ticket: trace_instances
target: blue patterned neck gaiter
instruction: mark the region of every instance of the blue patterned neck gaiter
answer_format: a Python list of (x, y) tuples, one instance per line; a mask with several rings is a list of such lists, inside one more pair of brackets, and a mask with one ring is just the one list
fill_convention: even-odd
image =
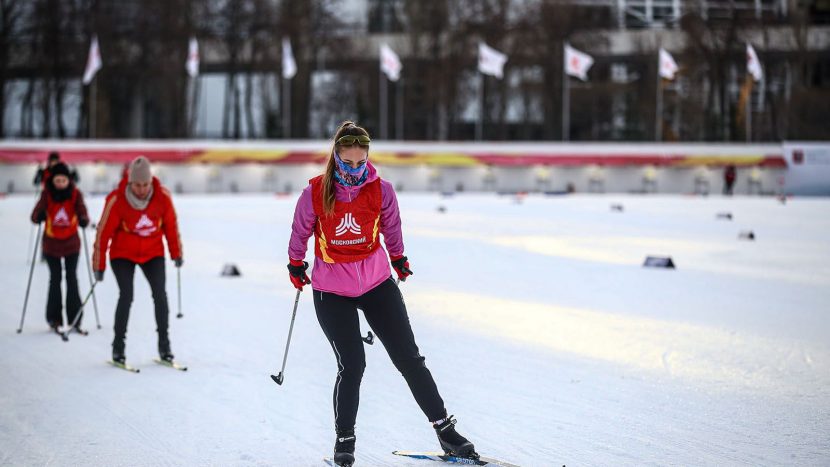
[(342, 160), (337, 152), (334, 153), (337, 168), (334, 173), (335, 178), (341, 185), (348, 186), (359, 186), (367, 179), (368, 173), (367, 167), (368, 163), (368, 156), (366, 162), (366, 163), (356, 168), (351, 167), (350, 165), (342, 161)]

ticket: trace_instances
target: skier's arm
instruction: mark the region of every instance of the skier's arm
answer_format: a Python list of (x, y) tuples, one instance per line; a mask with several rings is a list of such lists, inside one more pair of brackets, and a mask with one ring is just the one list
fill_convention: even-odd
[(166, 199), (166, 209), (164, 214), (162, 227), (166, 238), (171, 259), (176, 260), (182, 259), (183, 255), (183, 249), (179, 232), (176, 212), (169, 191), (163, 188), (162, 192)]
[(105, 206), (100, 220), (98, 224), (96, 239), (94, 243), (93, 262), (93, 269), (96, 271), (104, 271), (106, 268), (106, 259), (110, 241), (120, 221), (119, 215), (117, 211), (114, 207), (119, 196), (114, 194), (106, 200)]
[(400, 281), (405, 281), (408, 276), (413, 274), (409, 264), (408, 259), (404, 254), (404, 247), (402, 234), (400, 214), (396, 196), (394, 189), (390, 183), (382, 181), (381, 232), (383, 235), (390, 261)]
[(305, 257), (307, 250), (307, 243), (313, 232), (317, 219), (313, 206), (311, 188), (311, 184), (304, 189), (299, 198), (296, 205), (292, 226), (292, 231), (289, 243), (288, 252), (289, 259), (302, 261)]
[(46, 214), (47, 201), (46, 197), (48, 196), (45, 190), (41, 192), (40, 197), (33, 210), (31, 214), (31, 221), (36, 224), (38, 224), (46, 219)]
[(390, 257), (394, 259), (403, 255), (404, 249), (399, 208), (395, 192), (391, 183), (381, 180), (382, 194), (381, 217), (380, 230), (383, 235), (387, 251)]

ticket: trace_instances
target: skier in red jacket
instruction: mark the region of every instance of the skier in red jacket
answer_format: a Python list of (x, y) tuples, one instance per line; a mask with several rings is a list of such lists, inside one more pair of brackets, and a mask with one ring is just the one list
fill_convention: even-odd
[(164, 247), (162, 237), (166, 238), (168, 249), (176, 267), (181, 267), (183, 261), (181, 240), (178, 231), (177, 218), (170, 194), (151, 173), (149, 160), (142, 155), (131, 162), (128, 177), (122, 180), (118, 187), (107, 196), (94, 245), (93, 266), (97, 282), (103, 280), (108, 250), (113, 273), (120, 291), (115, 314), (114, 336), (112, 354), (113, 362), (125, 364), (125, 341), (130, 308), (133, 297), (133, 280), (136, 264), (140, 267), (150, 286), (154, 303), (158, 337), (158, 350), (161, 359), (169, 362), (173, 360), (168, 333), (168, 321), (169, 311), (165, 283)]
[[(50, 327), (57, 331), (62, 322), (62, 303), (61, 291), (62, 269), (61, 258), (65, 264), (67, 288), (66, 305), (67, 319), (70, 323), (74, 321), (81, 305), (76, 272), (80, 249), (80, 240), (78, 234), (78, 227), (85, 228), (89, 222), (87, 211), (82, 195), (71, 179), (71, 172), (65, 164), (58, 162), (51, 166), (44, 184), (45, 187), (31, 215), (32, 222), (36, 223), (45, 222), (42, 247), (50, 272), (49, 290), (46, 309), (46, 319)], [(76, 328), (81, 334), (79, 318)]]

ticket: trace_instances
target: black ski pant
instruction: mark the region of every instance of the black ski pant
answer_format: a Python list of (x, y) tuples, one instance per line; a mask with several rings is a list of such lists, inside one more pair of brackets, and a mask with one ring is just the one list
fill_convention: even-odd
[(398, 287), (391, 277), (360, 297), (346, 297), (316, 290), (312, 291), (318, 320), (334, 352), (338, 367), (333, 397), (336, 430), (354, 429), (359, 401), (359, 390), (365, 366), (364, 342), (361, 337), (357, 308), (361, 308), (369, 325), (383, 344), (393, 363), (405, 379), (417, 403), (430, 421), (436, 421), (446, 417), (446, 409), (435, 382), (422, 357), (416, 344), (404, 301)]
[[(136, 263), (126, 259), (117, 258), (111, 260), (110, 264), (119, 288), (119, 296), (116, 308), (114, 329), (115, 335), (114, 345), (123, 345), (123, 340), (125, 339), (130, 310), (133, 299), (133, 282)], [(138, 265), (149, 283), (154, 303), (156, 324), (160, 344), (168, 339), (168, 319), (169, 311), (166, 290), (165, 262), (163, 257), (157, 257)]]
[(77, 276), (76, 272), (79, 255), (80, 254), (76, 253), (63, 257), (63, 269), (62, 264), (61, 257), (46, 255), (45, 256), (50, 272), (49, 289), (46, 308), (46, 320), (51, 325), (58, 324), (62, 324), (62, 310), (63, 306), (61, 285), (62, 279), (62, 269), (66, 270), (67, 295), (66, 299), (67, 325), (72, 323), (78, 313), (81, 303), (79, 293)]

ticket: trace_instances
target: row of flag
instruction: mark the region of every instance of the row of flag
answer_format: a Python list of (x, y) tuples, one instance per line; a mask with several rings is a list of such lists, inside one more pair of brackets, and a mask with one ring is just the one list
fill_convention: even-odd
[[(478, 69), (481, 73), (502, 79), (504, 66), (508, 59), (507, 55), (481, 42), (478, 51)], [(578, 50), (566, 43), (564, 47), (564, 57), (565, 73), (584, 81), (588, 80), (588, 71), (594, 63), (594, 59), (588, 54)], [(399, 56), (386, 44), (380, 44), (380, 70), (392, 81), (399, 81), (402, 65)], [(85, 85), (91, 83), (95, 75), (103, 66), (97, 37), (93, 37), (90, 47), (83, 79)], [(284, 78), (289, 79), (293, 78), (298, 70), (289, 39), (285, 38), (282, 41), (282, 73)], [(659, 76), (668, 80), (673, 80), (679, 68), (671, 53), (660, 47), (659, 52)], [(198, 42), (194, 37), (189, 40), (188, 54), (185, 67), (190, 77), (198, 76), (200, 59)], [(762, 80), (763, 76), (762, 66), (754, 49), (751, 44), (746, 44), (747, 71), (756, 82)]]
[[(86, 65), (82, 81), (84, 85), (88, 85), (93, 81), (94, 77), (103, 66), (97, 36), (94, 36), (91, 42)], [(290, 79), (294, 77), (297, 71), (297, 68), (290, 42), (286, 37), (282, 41), (282, 73), (285, 78)], [(200, 58), (198, 41), (194, 38), (190, 38), (188, 48), (188, 53), (185, 65), (185, 69), (190, 77), (195, 77), (199, 75)]]

